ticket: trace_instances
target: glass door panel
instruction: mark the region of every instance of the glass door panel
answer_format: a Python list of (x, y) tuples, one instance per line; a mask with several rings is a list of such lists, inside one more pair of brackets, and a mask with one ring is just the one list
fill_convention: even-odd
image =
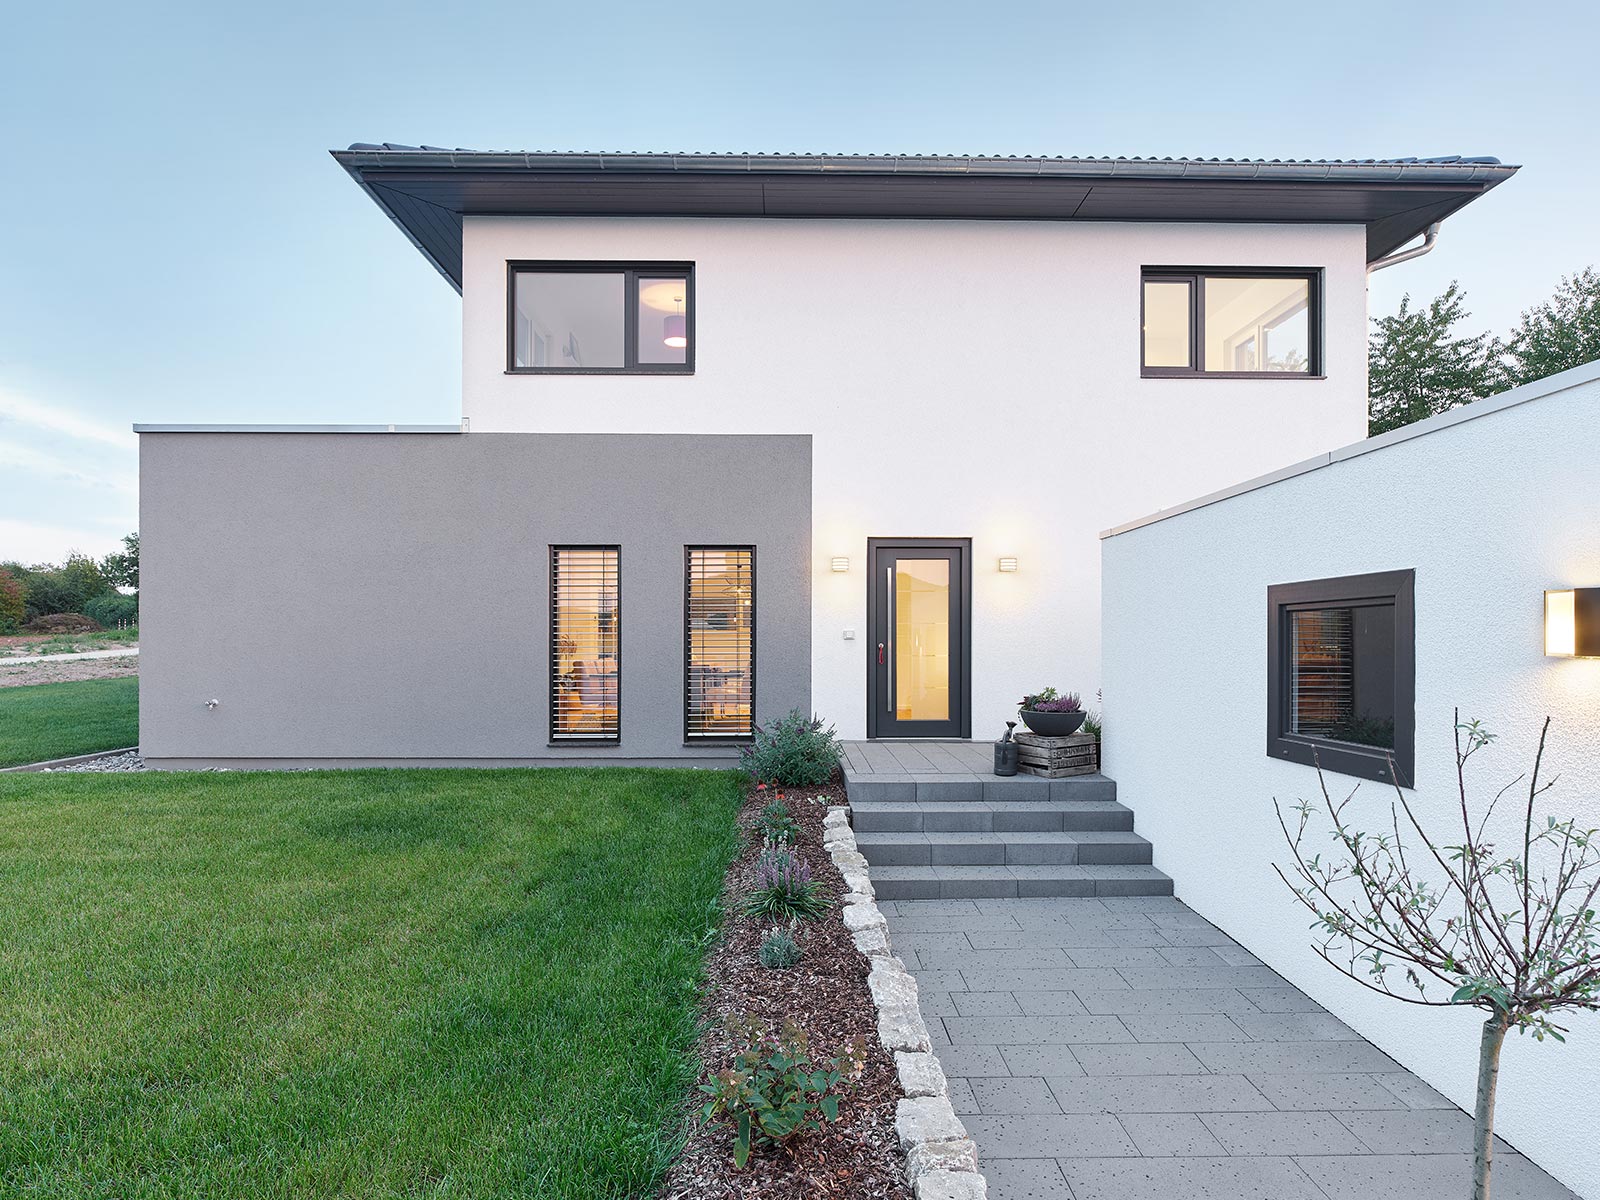
[(868, 734), (872, 737), (970, 737), (967, 695), (970, 591), (969, 542), (911, 538), (901, 542), (875, 539), (868, 544), (870, 561), (868, 671)]
[(950, 632), (950, 561), (946, 559), (900, 558), (893, 567), (894, 667), (891, 677), (894, 716), (897, 721), (947, 721), (950, 714), (949, 678)]

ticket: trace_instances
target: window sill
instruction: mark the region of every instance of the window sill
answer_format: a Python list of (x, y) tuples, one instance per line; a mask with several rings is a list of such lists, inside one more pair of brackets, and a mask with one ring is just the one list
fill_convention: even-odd
[(1149, 379), (1211, 380), (1264, 380), (1287, 381), (1325, 381), (1327, 376), (1320, 374), (1313, 375), (1295, 372), (1185, 372), (1142, 369), (1140, 378)]
[(754, 739), (750, 737), (742, 737), (738, 738), (704, 739), (683, 742), (683, 748), (687, 749), (704, 747), (711, 748), (724, 748), (745, 747), (753, 744)]
[(513, 376), (693, 376), (693, 368), (673, 367), (655, 368), (509, 368), (504, 371), (504, 375)]
[[(1396, 782), (1390, 775), (1391, 754), (1382, 750), (1328, 740), (1279, 737), (1269, 744), (1269, 756), (1282, 761), (1293, 762), (1331, 773), (1388, 784)], [(1397, 772), (1404, 775), (1405, 767), (1397, 761), (1393, 764)], [(1411, 783), (1403, 779), (1400, 786), (1411, 787)]]
[(600, 738), (590, 739), (571, 738), (547, 742), (547, 749), (557, 749), (563, 747), (573, 746), (586, 748), (605, 747), (620, 747), (621, 743), (619, 738)]

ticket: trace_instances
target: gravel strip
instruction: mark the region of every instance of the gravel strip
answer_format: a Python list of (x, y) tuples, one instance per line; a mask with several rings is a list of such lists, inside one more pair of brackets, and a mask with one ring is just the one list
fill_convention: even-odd
[(44, 768), (39, 773), (123, 772), (136, 772), (148, 770), (141, 755), (135, 750), (121, 753), (103, 756), (74, 764), (51, 768)]

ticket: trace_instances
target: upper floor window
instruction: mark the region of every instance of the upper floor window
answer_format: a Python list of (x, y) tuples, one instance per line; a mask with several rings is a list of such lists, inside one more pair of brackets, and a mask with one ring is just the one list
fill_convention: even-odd
[(1314, 377), (1321, 375), (1320, 272), (1312, 270), (1146, 268), (1142, 278), (1142, 373), (1147, 376)]
[(515, 262), (508, 264), (508, 371), (524, 373), (690, 373), (694, 363), (693, 266), (682, 263), (623, 264), (611, 263)]

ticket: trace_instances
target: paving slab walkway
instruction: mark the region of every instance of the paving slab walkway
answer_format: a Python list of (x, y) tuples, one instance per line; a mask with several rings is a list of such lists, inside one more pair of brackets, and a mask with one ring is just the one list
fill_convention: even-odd
[[(922, 1010), (951, 1086), (952, 1101), (978, 1146), (991, 1200), (1454, 1200), (1470, 1193), (1472, 1118), (1295, 989), (1178, 900), (1169, 897), (882, 901), (895, 951), (918, 978)], [(1502, 1142), (1496, 1147), (1495, 1200), (1577, 1200), (1574, 1194)]]

